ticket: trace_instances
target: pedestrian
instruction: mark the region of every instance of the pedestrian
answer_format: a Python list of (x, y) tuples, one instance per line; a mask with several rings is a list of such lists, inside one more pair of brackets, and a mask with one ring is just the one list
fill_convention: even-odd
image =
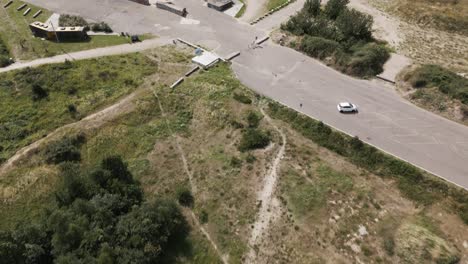
[(300, 108), (302, 108), (302, 105), (304, 104), (300, 103)]

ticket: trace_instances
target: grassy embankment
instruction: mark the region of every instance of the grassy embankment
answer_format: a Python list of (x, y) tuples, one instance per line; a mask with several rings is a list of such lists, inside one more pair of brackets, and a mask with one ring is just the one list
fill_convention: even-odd
[[(45, 22), (52, 13), (44, 9), (30, 4), (19, 12), (15, 9), (24, 3), (17, 0), (7, 8), (0, 8), (0, 36), (3, 40), (10, 51), (11, 54), (15, 60), (29, 60), (37, 58), (53, 56), (58, 54), (95, 48), (115, 45), (128, 43), (128, 39), (120, 36), (94, 36), (85, 42), (76, 42), (58, 43), (50, 41), (45, 41), (38, 38), (34, 38), (29, 28), (29, 24), (36, 21)], [(22, 16), (27, 7), (32, 9), (27, 16)], [(44, 10), (37, 18), (31, 17), (39, 10)]]
[(0, 163), (10, 157), (22, 147), (30, 144), (46, 135), (56, 128), (80, 119), (136, 89), (142, 83), (142, 78), (153, 72), (154, 63), (142, 55), (134, 54), (118, 57), (112, 57), (61, 64), (50, 65), (1, 74), (0, 87), (0, 106), (2, 110), (0, 114)]
[[(466, 212), (466, 194), (364, 144), (358, 140), (349, 138), (311, 119), (271, 102), (268, 112), (287, 134), (286, 155), (282, 161), (278, 189), (275, 195), (281, 202), (282, 211), (263, 241), (267, 248), (259, 245), (260, 260), (283, 260), (292, 263), (306, 263), (328, 259), (343, 261), (355, 256), (362, 260), (380, 262), (404, 262), (408, 257), (413, 263), (460, 258), (460, 247), (452, 241), (466, 235), (466, 227), (456, 214)], [(182, 55), (168, 58), (161, 52), (149, 56), (159, 59), (157, 70), (159, 74), (148, 76), (140, 87), (142, 92), (131, 101), (128, 110), (109, 121), (92, 127), (85, 125), (70, 128), (67, 134), (84, 133), (87, 140), (80, 148), (82, 166), (92, 168), (105, 156), (120, 155), (128, 162), (130, 171), (142, 184), (145, 194), (150, 200), (160, 195), (176, 198), (179, 188), (193, 189), (194, 202), (193, 209), (199, 220), (209, 232), (223, 254), (228, 254), (230, 263), (241, 263), (256, 213), (256, 193), (261, 186), (271, 160), (276, 154), (278, 143), (267, 149), (239, 151), (249, 130), (270, 131), (265, 134), (276, 144), (280, 139), (259, 113), (259, 98), (240, 84), (225, 64), (194, 75), (174, 90), (167, 89), (172, 79), (161, 80), (166, 74), (185, 71), (187, 58)], [(56, 184), (60, 179), (55, 166), (47, 163), (43, 154), (47, 146), (43, 146), (30, 158), (2, 177), (2, 227), (6, 228), (21, 219), (31, 220), (53, 195)], [(192, 254), (179, 262), (213, 263), (219, 261), (208, 243), (194, 230), (191, 234), (196, 244)], [(188, 162), (189, 168), (193, 175), (192, 186), (184, 170), (177, 141)], [(361, 238), (354, 237), (360, 225), (364, 225), (369, 233)], [(181, 63), (179, 70), (166, 68), (172, 65), (175, 60)], [(438, 220), (439, 212), (444, 214), (443, 222)], [(164, 113), (158, 108), (161, 102)]]
[(468, 12), (468, 0), (430, 0), (432, 1), (424, 0), (399, 0), (392, 3), (391, 10), (396, 13), (409, 22), (418, 24), (425, 27), (429, 26), (440, 30), (453, 32), (464, 35), (468, 35), (468, 16), (466, 15)]
[(404, 73), (398, 85), (403, 92), (408, 93), (407, 99), (424, 108), (442, 115), (445, 117), (464, 124), (468, 124), (468, 79), (461, 76), (447, 69), (434, 65), (423, 65), (409, 70), (409, 72)]

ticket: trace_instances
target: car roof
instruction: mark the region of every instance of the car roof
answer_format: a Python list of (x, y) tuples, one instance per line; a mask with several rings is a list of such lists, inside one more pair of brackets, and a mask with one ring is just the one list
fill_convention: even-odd
[(338, 104), (342, 107), (348, 107), (352, 106), (352, 104), (348, 102), (341, 102)]

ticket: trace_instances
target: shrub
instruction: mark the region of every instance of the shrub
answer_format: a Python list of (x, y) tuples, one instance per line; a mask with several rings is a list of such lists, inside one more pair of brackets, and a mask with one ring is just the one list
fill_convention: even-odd
[(250, 128), (245, 130), (242, 136), (238, 149), (243, 152), (250, 150), (262, 148), (266, 147), (269, 144), (270, 140), (270, 136), (266, 133), (260, 130)]
[(386, 238), (384, 241), (383, 245), (386, 252), (389, 256), (393, 256), (394, 255), (395, 243), (393, 238)]
[(45, 158), (48, 163), (54, 164), (58, 164), (62, 162), (69, 161), (73, 162), (74, 161), (81, 161), (81, 154), (79, 148), (85, 141), (84, 135), (78, 135), (73, 137), (65, 137), (60, 140), (52, 142), (46, 146), (45, 151)]
[(335, 20), (346, 7), (349, 2), (349, 0), (329, 0), (325, 6), (324, 10), (324, 14), (329, 18), (333, 20)]
[(262, 115), (253, 111), (249, 111), (246, 118), (248, 123), (248, 127), (251, 128), (257, 128), (260, 122), (263, 117)]
[(202, 210), (200, 214), (200, 217), (199, 218), (201, 223), (204, 224), (208, 222), (209, 218), (208, 213), (204, 210)]
[(99, 23), (93, 23), (91, 26), (91, 30), (95, 32), (101, 32), (112, 33), (113, 31), (110, 26), (106, 23), (105, 22), (101, 22)]
[(383, 71), (383, 66), (390, 56), (388, 49), (384, 46), (379, 44), (373, 43), (369, 43), (356, 50), (347, 66), (347, 72), (350, 74), (362, 77), (369, 77), (377, 75)]
[(372, 32), (373, 18), (369, 15), (358, 11), (354, 9), (344, 9), (336, 19), (336, 25), (345, 38), (349, 42), (353, 42), (356, 40), (364, 40), (369, 41), (372, 36)]
[(244, 104), (251, 104), (252, 102), (252, 101), (249, 97), (244, 94), (239, 93), (235, 93), (234, 92), (233, 97), (235, 100)]
[(338, 42), (320, 37), (305, 36), (302, 40), (300, 47), (300, 49), (308, 55), (316, 58), (323, 59), (327, 57), (333, 56), (340, 48), (340, 44)]
[(306, 1), (302, 10), (308, 14), (314, 17), (316, 17), (320, 15), (321, 11), (321, 0), (306, 0)]
[(89, 25), (83, 17), (79, 16), (66, 14), (61, 14), (59, 20), (59, 26), (64, 27), (74, 27), (78, 26), (85, 27), (89, 27)]
[(424, 65), (410, 72), (405, 76), (405, 80), (409, 81), (412, 86), (416, 88), (433, 87), (437, 87), (439, 91), (443, 93), (448, 95), (454, 99), (458, 99), (464, 104), (468, 104), (468, 79), (458, 75), (451, 71), (442, 67), (435, 65)]
[(41, 86), (37, 84), (33, 84), (31, 88), (32, 90), (32, 98), (35, 102), (36, 101), (46, 98), (48, 96), (48, 92)]
[(177, 192), (177, 197), (178, 201), (182, 206), (189, 207), (193, 207), (194, 203), (194, 198), (190, 190), (189, 189), (184, 187), (184, 188), (179, 189)]

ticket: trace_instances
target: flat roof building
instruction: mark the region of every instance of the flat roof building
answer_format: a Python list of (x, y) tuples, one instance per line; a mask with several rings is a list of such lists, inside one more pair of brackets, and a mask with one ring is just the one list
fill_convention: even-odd
[(43, 38), (54, 41), (80, 41), (84, 40), (88, 37), (84, 27), (59, 27), (55, 28), (50, 25), (44, 23), (38, 22), (34, 22), (29, 25), (30, 29), (35, 37)]
[(234, 4), (232, 0), (207, 0), (207, 3), (208, 7), (214, 9), (218, 11), (224, 11), (229, 8), (233, 6), (233, 4)]

